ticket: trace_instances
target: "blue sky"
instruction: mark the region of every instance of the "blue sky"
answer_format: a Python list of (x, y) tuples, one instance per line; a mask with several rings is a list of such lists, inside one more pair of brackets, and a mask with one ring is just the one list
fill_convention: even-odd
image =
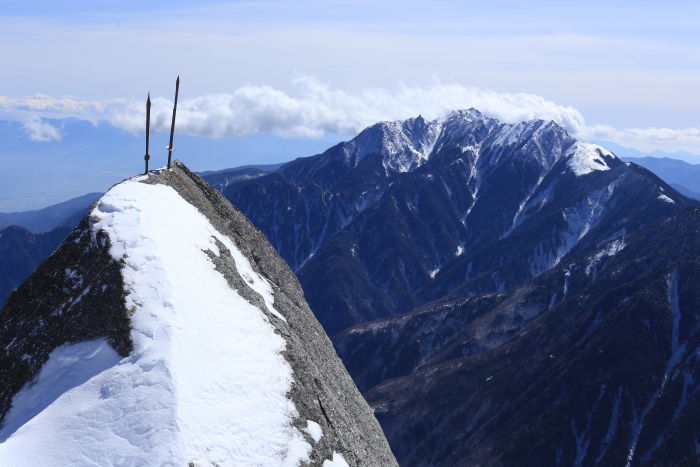
[[(6, 122), (1, 133), (0, 211), (32, 208), (105, 187), (131, 173), (139, 163), (121, 164), (121, 158), (141, 158), (143, 99), (149, 90), (154, 97), (154, 124), (158, 131), (166, 130), (175, 75), (182, 76), (182, 111), (178, 121), (178, 156), (201, 171), (243, 164), (273, 162), (315, 152), (377, 120), (405, 118), (419, 114), (436, 117), (452, 108), (474, 106), (505, 121), (538, 117), (555, 119), (579, 137), (612, 142), (641, 151), (687, 151), (700, 154), (700, 92), (700, 5), (696, 2), (605, 2), (483, 1), (332, 2), (312, 1), (191, 2), (177, 1), (0, 1), (0, 120)], [(58, 183), (50, 174), (61, 169), (77, 177), (72, 183)], [(95, 179), (91, 160), (114, 161)]]

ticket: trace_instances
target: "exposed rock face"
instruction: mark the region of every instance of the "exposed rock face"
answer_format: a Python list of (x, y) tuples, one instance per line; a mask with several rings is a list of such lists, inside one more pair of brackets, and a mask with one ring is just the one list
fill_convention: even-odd
[[(214, 228), (237, 248), (236, 253), (216, 239), (216, 247), (203, 252), (232, 289), (261, 312), (265, 321), (284, 342), (283, 358), (291, 368), (292, 380), (287, 396), (290, 402), (290, 427), (311, 447), (303, 461), (316, 465), (340, 455), (351, 465), (394, 465), (395, 461), (376, 419), (337, 357), (329, 340), (309, 309), (297, 279), (261, 233), (219, 193), (179, 163), (174, 163), (172, 170), (162, 170), (140, 180), (131, 180), (123, 183), (142, 183), (171, 187), (183, 199), (198, 210)], [(86, 216), (58, 250), (12, 295), (0, 313), (2, 332), (0, 336), (0, 377), (5, 384), (0, 390), (0, 414), (7, 417), (14, 396), (37, 376), (52, 352), (64, 344), (104, 337), (124, 359), (120, 365), (136, 357), (132, 354), (139, 344), (134, 339), (132, 321), (140, 311), (138, 302), (134, 308), (127, 306), (126, 296), (129, 292), (123, 276), (124, 260), (114, 259), (110, 234), (95, 228), (95, 213), (119, 209), (98, 202), (92, 217)], [(243, 253), (257, 278), (270, 285), (275, 309), (270, 308), (264, 295), (257, 291), (251, 278), (240, 273), (242, 259), (236, 260), (237, 252)], [(14, 433), (3, 433), (3, 441), (9, 444), (21, 428)], [(247, 463), (233, 454), (224, 464)], [(321, 438), (315, 429), (307, 430), (308, 420), (320, 426)], [(190, 285), (196, 291), (198, 277), (192, 276)], [(195, 310), (206, 321), (207, 310)], [(231, 335), (232, 341), (246, 337)], [(193, 311), (175, 309), (175, 313)]]

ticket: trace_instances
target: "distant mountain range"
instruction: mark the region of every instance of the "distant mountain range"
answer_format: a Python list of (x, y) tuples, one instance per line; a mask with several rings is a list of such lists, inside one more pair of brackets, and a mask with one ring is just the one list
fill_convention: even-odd
[(635, 163), (648, 169), (670, 184), (679, 191), (684, 194), (695, 199), (700, 199), (700, 164), (692, 164), (681, 160), (665, 157), (661, 158), (655, 157), (625, 157), (624, 160)]
[(197, 173), (201, 176), (218, 191), (222, 191), (232, 184), (252, 179), (276, 170), (280, 168), (283, 164), (268, 164), (264, 165), (248, 165), (235, 168), (216, 171), (208, 171)]
[(100, 197), (100, 193), (92, 193), (40, 210), (16, 213), (0, 213), (0, 307), (4, 303), (9, 293), (22, 283), (56, 248), (84, 215), (90, 205)]
[(0, 307), (4, 303), (10, 293), (24, 281), (57, 247), (66, 237), (72, 229), (72, 226), (60, 226), (48, 232), (35, 234), (19, 226), (9, 226), (0, 230)]
[(668, 158), (676, 160), (680, 160), (692, 164), (696, 164), (700, 163), (700, 155), (680, 150), (668, 152), (669, 151), (653, 150), (649, 152), (644, 152), (639, 150), (613, 143), (614, 142), (600, 140), (596, 141), (593, 141), (607, 148), (613, 152), (619, 157), (623, 159), (632, 158), (644, 158), (648, 157), (659, 158)]
[(100, 197), (102, 193), (91, 193), (54, 205), (38, 210), (13, 213), (0, 213), (0, 229), (12, 225), (20, 226), (32, 232), (37, 233), (46, 232), (62, 225), (72, 227), (77, 224), (86, 209)]
[[(685, 166), (649, 169), (623, 161), (601, 146), (575, 139), (556, 123), (536, 120), (506, 125), (471, 108), (431, 122), (420, 117), (398, 122), (381, 122), (316, 156), (297, 159), (269, 172), (254, 167), (205, 175), (262, 231), (299, 278), (312, 310), (332, 339), (351, 375), (374, 409), (401, 465), (492, 465), (691, 464), (699, 461), (695, 440), (700, 438), (700, 390), (700, 321), (695, 316), (700, 265), (700, 203), (679, 193), (670, 183), (680, 183)], [(652, 171), (669, 170), (664, 181)]]

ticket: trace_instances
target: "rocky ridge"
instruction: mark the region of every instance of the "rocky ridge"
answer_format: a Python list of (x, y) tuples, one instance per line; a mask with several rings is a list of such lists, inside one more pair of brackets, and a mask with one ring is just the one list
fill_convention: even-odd
[[(290, 428), (310, 447), (304, 462), (319, 464), (325, 460), (343, 458), (349, 465), (390, 465), (396, 462), (372, 413), (335, 354), (329, 340), (307, 306), (297, 279), (258, 230), (216, 191), (178, 162), (170, 170), (161, 170), (128, 183), (148, 184), (171, 188), (188, 204), (195, 207), (219, 233), (232, 242), (249, 263), (255, 280), (269, 283), (275, 309), (268, 307), (267, 299), (240, 273), (241, 259), (235, 260), (236, 253), (216, 240), (217, 251), (206, 251), (212, 266), (224, 277), (230, 288), (263, 313), (267, 322), (284, 341), (283, 357), (293, 376), (287, 396), (293, 408)], [(114, 239), (105, 230), (95, 230), (97, 210), (106, 215), (117, 209), (107, 202), (97, 202), (91, 217), (87, 215), (54, 254), (20, 287), (11, 295), (1, 312), (2, 322), (0, 365), (2, 380), (8, 382), (0, 393), (0, 413), (4, 417), (12, 413), (13, 397), (30, 386), (54, 352), (66, 345), (102, 338), (122, 357), (121, 366), (131, 357), (136, 345), (131, 322), (139, 312), (130, 306), (123, 276), (125, 262), (112, 257)], [(22, 427), (12, 433), (2, 433), (5, 444), (25, 432)], [(197, 277), (191, 277), (192, 287), (196, 287)], [(205, 320), (207, 310), (199, 310)]]

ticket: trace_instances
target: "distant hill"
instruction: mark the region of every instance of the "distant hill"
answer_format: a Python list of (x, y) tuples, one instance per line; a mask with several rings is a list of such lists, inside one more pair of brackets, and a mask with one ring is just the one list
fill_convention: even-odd
[(640, 165), (648, 169), (667, 182), (683, 194), (696, 199), (700, 199), (700, 164), (692, 164), (682, 160), (666, 157), (623, 157), (623, 160)]
[(21, 227), (13, 225), (0, 229), (0, 308), (11, 292), (18, 286), (49, 256), (71, 231), (73, 226), (60, 226), (48, 232), (35, 234)]
[(676, 160), (681, 160), (691, 164), (700, 163), (700, 155), (691, 153), (686, 151), (676, 151), (670, 152), (666, 151), (654, 150), (650, 152), (644, 152), (631, 148), (619, 145), (609, 141), (601, 140), (594, 140), (592, 141), (603, 146), (615, 153), (618, 157), (623, 159), (632, 158), (643, 158), (647, 157), (660, 158), (668, 158)]
[(71, 227), (76, 224), (83, 215), (85, 210), (101, 196), (101, 193), (89, 193), (42, 209), (30, 211), (9, 213), (0, 213), (0, 229), (14, 224), (35, 233), (47, 232), (61, 225), (66, 225)]
[(197, 173), (211, 185), (219, 191), (222, 191), (230, 185), (242, 181), (251, 179), (277, 170), (285, 164), (268, 164), (266, 165), (247, 165), (239, 167), (219, 170), (215, 171), (207, 171)]

